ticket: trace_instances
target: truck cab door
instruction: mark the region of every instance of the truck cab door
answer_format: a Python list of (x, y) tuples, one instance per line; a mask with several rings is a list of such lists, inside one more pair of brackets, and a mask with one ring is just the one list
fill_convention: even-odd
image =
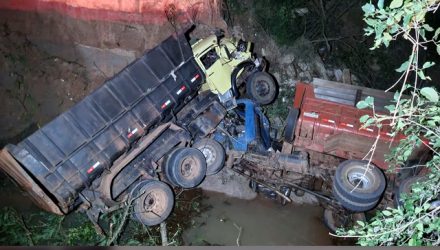
[(207, 82), (209, 86), (211, 91), (216, 94), (225, 94), (231, 87), (231, 79), (232, 70), (230, 66), (226, 63), (224, 59), (220, 57), (215, 48), (211, 48), (211, 49), (201, 56), (200, 59), (205, 69), (206, 73)]

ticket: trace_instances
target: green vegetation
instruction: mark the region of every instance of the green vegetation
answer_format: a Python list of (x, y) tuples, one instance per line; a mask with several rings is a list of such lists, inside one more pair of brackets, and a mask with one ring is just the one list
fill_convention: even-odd
[[(389, 156), (388, 160), (394, 169), (405, 164), (408, 158), (417, 147), (425, 146), (431, 152), (432, 157), (424, 166), (428, 171), (424, 179), (410, 186), (411, 192), (402, 196), (400, 206), (379, 211), (369, 223), (358, 222), (358, 226), (348, 230), (339, 230), (337, 235), (358, 238), (358, 244), (363, 246), (382, 245), (407, 245), (411, 246), (428, 245), (440, 245), (440, 206), (434, 205), (434, 201), (439, 201), (440, 189), (440, 133), (439, 129), (440, 121), (440, 105), (438, 92), (432, 87), (426, 87), (420, 88), (421, 82), (431, 80), (426, 74), (426, 70), (435, 64), (431, 62), (422, 62), (419, 51), (433, 45), (440, 55), (440, 28), (435, 29), (426, 23), (426, 16), (440, 7), (440, 0), (392, 0), (389, 6), (384, 7), (384, 1), (379, 1), (377, 6), (370, 3), (363, 5), (364, 19), (368, 26), (365, 30), (367, 35), (375, 35), (375, 42), (372, 50), (382, 46), (388, 47), (391, 42), (402, 37), (412, 45), (409, 57), (396, 71), (402, 74), (393, 87), (401, 84), (401, 89), (395, 93), (394, 100), (395, 105), (385, 107), (390, 111), (388, 115), (379, 114), (375, 113), (373, 117), (366, 116), (360, 117), (365, 126), (376, 126), (380, 130), (385, 123), (393, 127), (393, 134), (402, 133), (406, 135), (406, 139), (402, 140)], [(358, 108), (374, 107), (374, 99), (370, 97), (358, 103)], [(403, 93), (410, 93), (409, 98), (403, 99)]]
[[(279, 1), (265, 0), (254, 0), (252, 4), (252, 11), (256, 18), (257, 25), (261, 25), (262, 28), (275, 38), (276, 41), (281, 45), (291, 44), (295, 40), (302, 35), (303, 31), (304, 21), (302, 17), (295, 13), (295, 9), (304, 6), (304, 1), (278, 0)], [(227, 9), (225, 17), (229, 24), (231, 24), (230, 18), (232, 18), (230, 14), (235, 15), (242, 15), (247, 9), (249, 4), (234, 0), (225, 0), (226, 9)], [(228, 13), (229, 10), (233, 13)]]
[[(109, 218), (104, 218), (103, 223), (107, 225), (108, 229), (108, 235), (104, 236), (97, 233), (93, 225), (84, 214), (78, 213), (71, 214), (67, 216), (59, 216), (44, 212), (34, 213), (27, 215), (21, 214), (14, 209), (9, 207), (5, 207), (0, 212), (0, 245), (9, 245), (32, 246), (44, 245), (59, 246), (90, 246), (107, 245), (111, 242), (112, 234), (121, 222), (121, 212), (115, 214)], [(128, 220), (121, 233), (111, 245), (130, 245), (134, 246), (139, 245), (155, 246), (161, 244), (161, 240), (159, 226), (151, 227), (147, 227), (133, 220)], [(175, 245), (179, 244), (181, 231), (179, 226), (176, 231), (171, 230), (169, 237), (171, 242)]]
[(9, 207), (4, 207), (0, 212), (0, 245), (20, 245), (24, 246), (45, 245), (94, 245), (98, 244), (102, 237), (96, 233), (92, 225), (85, 216), (74, 215), (77, 226), (75, 227), (65, 228), (65, 216), (59, 216), (44, 212), (34, 213), (27, 215), (22, 215), (14, 209)]
[[(272, 125), (276, 124), (275, 120), (279, 119), (284, 123), (288, 115), (289, 111), (289, 107), (293, 106), (292, 99), (293, 101), (294, 93), (295, 88), (287, 88), (283, 86), (280, 86), (279, 92), (277, 97), (274, 102), (270, 105), (263, 107), (264, 112), (270, 121)], [(286, 124), (282, 124), (284, 128), (284, 126)], [(278, 131), (281, 132), (283, 131)]]
[[(162, 244), (160, 230), (160, 226), (147, 227), (136, 221), (131, 219), (131, 215), (125, 216), (125, 207), (110, 214), (101, 216), (100, 224), (103, 228), (106, 235), (101, 235), (97, 233), (93, 225), (84, 213), (74, 213), (64, 216), (60, 216), (45, 212), (20, 212), (11, 207), (4, 207), (0, 209), (0, 245), (19, 246), (100, 246), (113, 245), (136, 246), (156, 246)], [(187, 227), (191, 222), (188, 218), (201, 211), (200, 204), (201, 196), (197, 194), (198, 191), (184, 192), (177, 197), (174, 211), (167, 220), (168, 241), (169, 245), (174, 246), (182, 245), (182, 238), (183, 228)], [(192, 195), (197, 195), (194, 197), (189, 197)]]

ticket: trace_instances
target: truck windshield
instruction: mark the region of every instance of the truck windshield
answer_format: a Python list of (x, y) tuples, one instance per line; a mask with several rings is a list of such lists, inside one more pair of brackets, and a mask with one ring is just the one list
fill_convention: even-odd
[(218, 59), (219, 57), (214, 48), (213, 48), (203, 55), (200, 59), (206, 70), (210, 68)]

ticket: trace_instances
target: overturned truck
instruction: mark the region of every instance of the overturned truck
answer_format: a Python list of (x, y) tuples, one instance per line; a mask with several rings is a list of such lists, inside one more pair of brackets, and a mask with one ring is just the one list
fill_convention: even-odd
[[(410, 191), (410, 185), (424, 176), (428, 170), (422, 166), (433, 154), (423, 144), (415, 146), (405, 165), (393, 171), (385, 171), (390, 167), (385, 157), (405, 136), (399, 133), (394, 134), (391, 127), (385, 123), (379, 131), (378, 127), (364, 127), (359, 118), (365, 115), (373, 115), (373, 109), (356, 109), (356, 103), (368, 96), (375, 97), (375, 113), (386, 113), (384, 106), (391, 104), (394, 95), (368, 88), (338, 83), (320, 79), (314, 79), (313, 83), (296, 82), (294, 101), (285, 123), (284, 133), (281, 141), (271, 141), (269, 127), (263, 114), (249, 101), (240, 101), (242, 111), (232, 115), (228, 114), (220, 124), (215, 134), (217, 140), (223, 143), (229, 154), (227, 166), (236, 172), (250, 179), (249, 185), (254, 191), (263, 193), (272, 198), (280, 201), (284, 204), (307, 193), (312, 194), (320, 200), (325, 208), (324, 223), (334, 232), (338, 226), (346, 226), (356, 220), (365, 219), (364, 213), (377, 207), (381, 209), (390, 206), (399, 206), (401, 195)], [(240, 111), (240, 106), (236, 111)]]
[[(195, 60), (187, 38), (184, 33), (172, 36), (133, 62), (84, 99), (16, 145), (9, 144), (1, 152), (0, 167), (27, 192), (35, 203), (47, 211), (61, 215), (77, 210), (85, 212), (99, 230), (98, 219), (101, 214), (107, 213), (126, 205), (133, 205), (135, 218), (146, 225), (157, 225), (168, 217), (173, 207), (174, 197), (170, 185), (191, 188), (200, 184), (206, 174), (214, 174), (218, 169), (211, 170), (200, 150), (190, 147), (194, 139), (204, 137), (221, 121), (226, 111), (213, 93), (197, 94), (205, 80), (205, 75)], [(179, 111), (180, 120), (175, 119)]]

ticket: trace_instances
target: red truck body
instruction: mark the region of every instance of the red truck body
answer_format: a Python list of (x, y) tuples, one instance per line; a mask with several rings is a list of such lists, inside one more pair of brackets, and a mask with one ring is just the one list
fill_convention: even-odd
[[(401, 133), (393, 137), (390, 132), (391, 128), (384, 124), (379, 132), (377, 127), (361, 128), (362, 124), (359, 120), (364, 114), (372, 115), (374, 110), (368, 109), (361, 110), (356, 108), (356, 103), (367, 96), (371, 96), (375, 98), (375, 111), (385, 113), (383, 107), (390, 104), (393, 99), (393, 94), (377, 90), (356, 86), (327, 81), (319, 79), (315, 79), (313, 83), (309, 84), (300, 82), (296, 84), (296, 89), (293, 107), (299, 110), (299, 115), (296, 124), (293, 129), (295, 129), (293, 145), (296, 148), (302, 148), (346, 159), (370, 159), (370, 155), (367, 155), (378, 136), (380, 134), (372, 160), (373, 164), (383, 169), (387, 169), (389, 167), (385, 160), (385, 155), (404, 137)], [(418, 155), (420, 150), (418, 150), (414, 157)]]

